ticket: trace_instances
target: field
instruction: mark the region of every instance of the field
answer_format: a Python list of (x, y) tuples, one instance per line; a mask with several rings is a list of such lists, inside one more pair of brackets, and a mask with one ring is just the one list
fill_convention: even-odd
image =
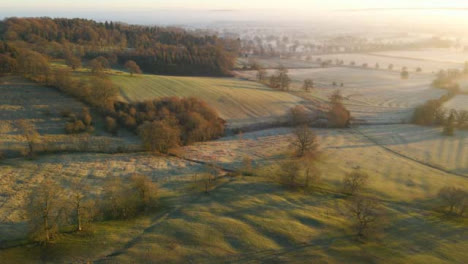
[(447, 109), (463, 110), (468, 111), (468, 95), (456, 95), (455, 97), (451, 99), (443, 105)]
[(254, 59), (246, 58), (239, 58), (237, 62), (237, 67), (242, 68), (242, 65), (247, 65), (252, 61), (256, 62), (265, 68), (276, 68), (280, 66), (282, 66), (288, 68), (315, 68), (320, 67), (320, 64), (312, 61), (307, 62), (309, 61), (294, 59), (288, 59), (282, 58), (284, 59), (276, 58), (252, 58)]
[[(317, 129), (321, 151), (322, 191), (309, 193), (291, 192), (275, 183), (274, 172), (276, 168), (275, 162), (287, 153), (291, 138), (290, 129), (282, 128), (254, 132), (186, 147), (183, 152), (186, 157), (234, 168), (240, 167), (239, 158), (250, 156), (258, 169), (257, 176), (219, 180), (217, 187), (207, 195), (193, 189), (193, 176), (207, 170), (203, 165), (175, 158), (156, 157), (148, 154), (73, 154), (45, 156), (33, 161), (11, 160), (1, 167), (2, 179), (2, 198), (0, 212), (3, 219), (2, 237), (20, 240), (26, 228), (22, 222), (22, 204), (27, 191), (44, 177), (55, 175), (65, 187), (70, 180), (77, 177), (86, 178), (93, 186), (93, 193), (99, 193), (103, 182), (110, 177), (125, 178), (135, 172), (147, 174), (160, 185), (165, 208), (160, 214), (141, 217), (134, 221), (103, 222), (94, 226), (99, 232), (89, 236), (79, 237), (68, 235), (50, 251), (58, 262), (72, 262), (82, 259), (100, 263), (160, 261), (174, 263), (256, 263), (275, 262), (302, 263), (311, 259), (326, 263), (358, 262), (395, 263), (460, 262), (468, 256), (462, 249), (467, 246), (463, 235), (467, 230), (465, 223), (443, 220), (430, 209), (434, 207), (432, 198), (444, 185), (468, 187), (466, 178), (441, 171), (388, 151), (360, 132), (378, 139), (372, 129), (346, 130)], [(371, 242), (361, 243), (355, 241), (343, 212), (346, 201), (335, 191), (344, 174), (357, 167), (370, 174), (369, 193), (373, 193), (382, 200), (388, 214), (388, 223), (384, 232)], [(39, 253), (37, 247), (31, 247), (25, 256), (22, 246), (0, 251), (0, 259), (7, 257), (15, 263), (30, 263)], [(391, 131), (415, 130), (413, 126), (396, 126)], [(373, 130), (385, 130), (385, 126), (374, 126)], [(107, 243), (98, 242), (108, 236)], [(79, 250), (67, 251), (70, 246)], [(390, 146), (391, 142), (382, 142)]]
[(130, 144), (128, 147), (134, 148), (138, 143), (136, 138), (126, 134), (126, 137), (118, 138), (114, 138), (105, 132), (100, 122), (99, 115), (92, 113), (96, 123), (95, 130), (91, 135), (69, 135), (65, 134), (65, 125), (68, 119), (61, 117), (61, 112), (66, 110), (76, 114), (80, 113), (85, 105), (80, 102), (57, 91), (51, 88), (41, 86), (27, 80), (17, 77), (2, 77), (0, 80), (0, 91), (2, 95), (0, 99), (0, 152), (7, 156), (17, 156), (23, 154), (27, 147), (26, 141), (19, 130), (16, 123), (19, 120), (26, 120), (35, 126), (40, 135), (40, 140), (39, 145), (45, 152), (78, 151), (84, 148), (90, 151), (114, 151), (120, 146)]
[(394, 51), (390, 51), (371, 53), (374, 55), (379, 55), (395, 57), (427, 61), (442, 62), (464, 64), (468, 59), (468, 52), (454, 49), (449, 49), (442, 48), (438, 49), (432, 49), (410, 50), (406, 51), (402, 50)]
[(440, 61), (427, 59), (405, 57), (403, 56), (398, 56), (398, 51), (394, 55), (387, 55), (386, 53), (370, 54), (349, 53), (343, 54), (333, 54), (317, 55), (311, 58), (315, 60), (320, 57), (324, 61), (329, 60), (333, 60), (333, 64), (336, 59), (343, 60), (345, 65), (349, 65), (353, 60), (358, 68), (367, 62), (369, 68), (375, 68), (377, 62), (382, 70), (387, 70), (389, 65), (393, 63), (393, 71), (400, 72), (403, 67), (407, 67), (410, 72), (415, 72), (419, 66), (424, 73), (434, 73), (443, 70), (455, 68), (460, 70), (463, 66), (462, 62)]
[(248, 124), (262, 122), (271, 122), (286, 114), (288, 110), (295, 105), (300, 104), (304, 99), (285, 93), (274, 91), (263, 85), (254, 82), (232, 78), (187, 77), (144, 75), (133, 77), (126, 75), (119, 75), (115, 74), (111, 78), (120, 88), (121, 92), (121, 96), (124, 100), (132, 102), (137, 101), (141, 101), (170, 96), (191, 97), (196, 97), (202, 99), (217, 110), (221, 117), (228, 121), (228, 127), (236, 127)]
[[(302, 84), (304, 80), (309, 78), (314, 80), (315, 87), (311, 93), (300, 93), (301, 96), (307, 99), (311, 99), (318, 98), (324, 100), (336, 89), (340, 89), (345, 99), (345, 103), (354, 118), (370, 123), (377, 123), (400, 122), (403, 120), (409, 120), (414, 107), (429, 100), (438, 98), (445, 93), (443, 90), (432, 88), (430, 85), (434, 77), (429, 74), (420, 73), (411, 74), (409, 80), (402, 80), (398, 72), (393, 72), (383, 71), (368, 69), (362, 69), (342, 67), (333, 67), (331, 68), (307, 69), (291, 69), (288, 73), (292, 81), (292, 86), (296, 91), (301, 90)], [(251, 71), (242, 71), (237, 74), (245, 78), (255, 78), (255, 72)], [(271, 69), (268, 74), (275, 73)], [(343, 87), (339, 86), (343, 82)], [(335, 87), (333, 81), (337, 84)]]
[[(329, 95), (337, 88), (341, 89), (347, 106), (356, 120), (367, 124), (347, 129), (313, 129), (319, 143), (317, 168), (320, 172), (320, 184), (307, 189), (293, 190), (279, 184), (278, 177), (283, 161), (292, 157), (292, 128), (279, 127), (234, 135), (178, 148), (173, 152), (178, 156), (165, 156), (142, 152), (138, 138), (125, 132), (113, 138), (104, 131), (100, 117), (95, 112), (96, 131), (90, 135), (71, 136), (64, 134), (63, 128), (66, 120), (59, 115), (64, 106), (80, 112), (83, 104), (52, 89), (40, 86), (16, 77), (1, 78), (0, 129), (2, 149), (19, 152), (27, 147), (15, 125), (16, 120), (27, 119), (36, 125), (46, 146), (57, 151), (31, 159), (11, 158), (0, 161), (0, 259), (11, 263), (224, 263), (462, 263), (468, 258), (466, 234), (468, 230), (466, 218), (449, 218), (442, 215), (437, 194), (442, 187), (468, 188), (468, 131), (457, 131), (454, 137), (442, 137), (441, 128), (399, 124), (409, 119), (414, 107), (431, 99), (439, 98), (445, 91), (430, 87), (434, 74), (411, 72), (409, 80), (402, 80), (398, 71), (340, 67), (290, 69), (289, 74), (293, 81), (291, 93), (275, 91), (255, 82), (246, 80), (256, 78), (253, 71), (238, 72), (238, 78), (218, 78), (145, 75), (130, 76), (115, 69), (105, 72), (120, 89), (122, 100), (133, 102), (169, 96), (198, 97), (214, 107), (232, 128), (275, 121), (295, 105), (302, 104), (312, 109), (325, 107)], [(53, 179), (68, 191), (74, 189), (73, 180), (82, 179), (89, 183), (92, 197), (99, 197), (108, 180), (119, 178), (125, 181), (134, 173), (145, 174), (158, 185), (159, 207), (132, 220), (118, 221), (100, 220), (91, 224), (85, 233), (70, 232), (71, 227), (65, 227), (58, 241), (47, 247), (28, 242), (25, 206), (27, 197), (36, 185), (47, 179)], [(342, 193), (342, 180), (346, 174), (356, 170), (369, 174), (369, 182), (363, 193), (376, 197), (385, 213), (379, 227), (365, 243), (357, 240), (347, 212), (348, 197)], [(241, 170), (247, 157), (252, 161), (253, 175), (229, 176), (224, 172)], [(204, 174), (213, 171), (218, 175), (209, 193), (204, 192)], [(309, 94), (300, 90), (305, 78), (312, 78), (317, 86)], [(459, 95), (447, 103), (446, 107), (466, 106), (464, 95)], [(86, 69), (80, 69), (76, 77), (88, 76)], [(127, 153), (113, 153), (124, 147)]]

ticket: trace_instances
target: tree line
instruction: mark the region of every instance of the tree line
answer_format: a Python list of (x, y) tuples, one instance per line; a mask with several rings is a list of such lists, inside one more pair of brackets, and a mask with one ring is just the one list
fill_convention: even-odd
[[(12, 48), (26, 48), (54, 58), (72, 59), (80, 58), (90, 60), (99, 56), (103, 56), (113, 63), (123, 66), (127, 61), (131, 60), (137, 63), (143, 71), (150, 73), (189, 75), (229, 75), (234, 65), (239, 45), (237, 40), (219, 38), (215, 35), (203, 35), (178, 28), (168, 27), (155, 27), (131, 25), (109, 22), (102, 23), (84, 19), (44, 18), (7, 18), (0, 22), (0, 54), (6, 54), (4, 45), (8, 46), (8, 51)], [(16, 59), (15, 52), (9, 52), (9, 57)]]
[(113, 178), (105, 182), (102, 193), (96, 195), (90, 191), (90, 187), (84, 180), (76, 179), (69, 182), (69, 188), (65, 188), (53, 179), (46, 179), (33, 188), (26, 198), (25, 210), (30, 239), (45, 245), (60, 238), (59, 234), (70, 229), (76, 232), (81, 232), (89, 230), (90, 224), (97, 221), (119, 219), (130, 219), (142, 214), (156, 210), (158, 206), (158, 186), (147, 176), (140, 174), (134, 174), (124, 181), (119, 178)]

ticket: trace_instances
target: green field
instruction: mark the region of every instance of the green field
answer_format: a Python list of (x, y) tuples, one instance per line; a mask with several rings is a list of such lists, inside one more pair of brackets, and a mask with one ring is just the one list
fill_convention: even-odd
[(189, 97), (196, 97), (202, 99), (217, 110), (221, 117), (228, 121), (228, 125), (233, 126), (256, 122), (262, 119), (261, 121), (273, 120), (278, 117), (285, 115), (290, 108), (297, 104), (301, 103), (302, 99), (284, 92), (274, 91), (263, 85), (254, 82), (231, 78), (189, 77), (164, 76), (152, 75), (142, 75), (131, 77), (127, 74), (114, 74), (110, 77), (120, 89), (122, 99), (130, 102), (141, 101), (170, 96)]

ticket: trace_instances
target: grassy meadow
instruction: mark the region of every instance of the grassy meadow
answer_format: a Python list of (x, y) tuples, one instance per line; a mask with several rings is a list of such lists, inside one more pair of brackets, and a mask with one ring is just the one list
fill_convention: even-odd
[[(351, 112), (351, 115), (357, 120), (370, 123), (382, 123), (408, 121), (412, 114), (414, 107), (432, 99), (436, 99), (445, 94), (445, 91), (431, 87), (431, 83), (434, 78), (432, 74), (418, 73), (410, 74), (410, 78), (406, 80), (401, 79), (399, 72), (393, 72), (370, 69), (353, 68), (343, 67), (333, 67), (329, 68), (305, 69), (290, 69), (288, 74), (292, 80), (292, 89), (299, 96), (310, 101), (327, 101), (330, 94), (337, 89), (340, 89), (345, 99), (344, 103)], [(302, 86), (305, 79), (313, 79), (315, 86), (310, 93), (302, 92)], [(236, 73), (243, 78), (255, 79), (256, 72), (252, 71), (240, 71)], [(274, 70), (269, 70), (268, 75), (274, 74)], [(314, 102), (315, 106), (319, 105)]]
[(185, 97), (196, 97), (202, 99), (215, 109), (223, 119), (228, 120), (228, 126), (234, 127), (250, 123), (263, 122), (267, 120), (274, 120), (285, 115), (289, 109), (296, 105), (301, 103), (302, 99), (290, 94), (273, 90), (259, 83), (233, 78), (189, 77), (146, 75), (140, 75), (131, 77), (127, 74), (115, 74), (111, 75), (112, 81), (120, 88), (122, 100), (131, 102), (149, 100), (164, 97), (174, 96)]

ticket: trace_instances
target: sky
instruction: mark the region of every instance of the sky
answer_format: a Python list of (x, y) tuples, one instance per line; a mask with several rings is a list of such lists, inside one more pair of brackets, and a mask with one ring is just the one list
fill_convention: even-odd
[(80, 0), (76, 1), (72, 0), (0, 0), (0, 8), (5, 8), (18, 10), (23, 9), (37, 10), (70, 9), (89, 9), (87, 10), (107, 8), (114, 11), (119, 10), (146, 8), (179, 8), (202, 9), (238, 9), (242, 10), (251, 9), (310, 9), (326, 9), (330, 10), (337, 9), (383, 8), (413, 8), (418, 7), (425, 8), (448, 7), (468, 7), (468, 1), (464, 0), (324, 0), (242, 0), (139, 0)]
[[(468, 0), (0, 0), (0, 18), (15, 16), (81, 17), (99, 20), (117, 20), (132, 23), (140, 23), (144, 24), (204, 22), (222, 20), (243, 20), (252, 19), (267, 20), (308, 19), (313, 16), (320, 15), (324, 16), (331, 12), (337, 12), (350, 9), (399, 8), (467, 8), (460, 17), (468, 17)], [(439, 11), (438, 15), (444, 12), (448, 14), (448, 11)], [(452, 17), (451, 13), (446, 17)]]

